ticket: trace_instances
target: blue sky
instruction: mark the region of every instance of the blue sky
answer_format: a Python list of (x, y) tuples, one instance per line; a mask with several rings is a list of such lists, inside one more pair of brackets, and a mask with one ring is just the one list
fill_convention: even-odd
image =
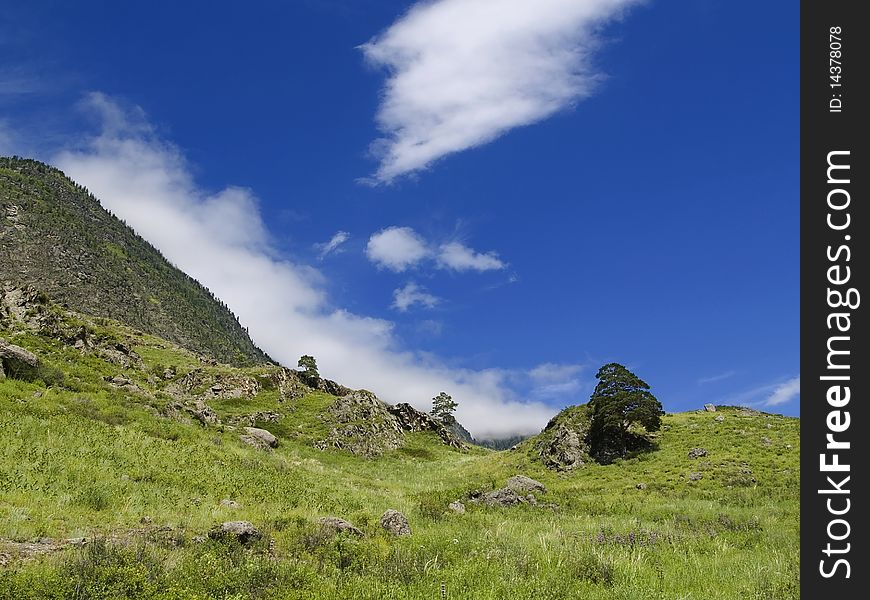
[(380, 1), (220, 2), (3, 2), (0, 30), (0, 152), (40, 157), (66, 170), (176, 263), (226, 299), (265, 350), (289, 365), (306, 349), (317, 356), (325, 375), (373, 390), (388, 401), (410, 401), (423, 409), (442, 386), (460, 402), (459, 417), (479, 436), (537, 429), (562, 406), (587, 401), (598, 365), (620, 361), (646, 380), (669, 412), (699, 408), (705, 402), (745, 404), (793, 415), (799, 413), (798, 6), (793, 2), (576, 0), (443, 0), (422, 4)]

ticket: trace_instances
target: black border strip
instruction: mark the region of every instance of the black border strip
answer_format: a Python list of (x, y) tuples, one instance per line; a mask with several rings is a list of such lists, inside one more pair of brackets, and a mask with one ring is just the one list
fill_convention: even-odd
[[(867, 347), (869, 335), (865, 313), (870, 309), (870, 291), (866, 286), (868, 268), (867, 247), (870, 236), (868, 134), (866, 123), (870, 118), (870, 98), (867, 93), (869, 23), (859, 18), (859, 8), (867, 8), (859, 1), (815, 0), (801, 3), (801, 233), (801, 589), (804, 597), (844, 600), (868, 597), (870, 570), (866, 549), (870, 539), (866, 526), (868, 504), (868, 480), (865, 460), (870, 429), (867, 405), (870, 401), (870, 364), (861, 349)], [(849, 465), (848, 470), (822, 470), (821, 455), (827, 464)], [(828, 446), (828, 433), (838, 445)], [(836, 306), (841, 301), (852, 306)]]

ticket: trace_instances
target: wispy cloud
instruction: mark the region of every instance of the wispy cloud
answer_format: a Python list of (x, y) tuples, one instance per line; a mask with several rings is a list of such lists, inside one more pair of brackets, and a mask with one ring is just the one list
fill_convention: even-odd
[(732, 377), (736, 374), (736, 371), (731, 370), (713, 376), (700, 378), (696, 381), (699, 385), (703, 385), (717, 382), (722, 381), (728, 379)]
[(489, 142), (513, 128), (538, 122), (590, 95), (601, 78), (591, 60), (598, 42), (596, 34), (602, 24), (616, 17), (637, 0), (426, 0), (419, 2), (381, 34), (360, 47), (369, 63), (389, 70), (376, 120), (384, 136), (373, 144), (373, 150), (381, 159), (373, 180), (382, 183), (425, 168), (444, 156)]
[(381, 230), (371, 236), (367, 245), (366, 254), (370, 261), (380, 268), (384, 268), (397, 272), (403, 272), (431, 259), (438, 268), (460, 272), (467, 271), (484, 271), (505, 269), (506, 265), (495, 252), (479, 252), (457, 241), (451, 241), (437, 245), (428, 241), (410, 227), (391, 226)]
[(91, 94), (84, 104), (103, 118), (103, 132), (55, 155), (52, 162), (94, 193), (105, 205), (154, 245), (172, 262), (204, 284), (229, 305), (262, 348), (282, 363), (293, 365), (302, 353), (316, 356), (322, 373), (352, 387), (371, 389), (388, 402), (407, 402), (427, 410), (433, 394), (446, 389), (459, 403), (457, 417), (478, 437), (493, 437), (538, 431), (555, 411), (544, 403), (525, 398), (514, 390), (505, 372), (497, 369), (475, 370), (451, 365), (448, 361), (405, 348), (394, 333), (392, 322), (352, 313), (331, 304), (323, 276), (317, 270), (284, 257), (276, 251), (260, 215), (257, 199), (249, 188), (230, 187), (213, 194), (196, 185), (184, 156), (177, 147), (159, 138), (141, 121), (141, 110), (126, 111), (105, 95)]
[(780, 378), (776, 381), (760, 385), (729, 396), (723, 399), (719, 404), (728, 404), (741, 405), (760, 408), (781, 406), (800, 397), (800, 376), (784, 379)]
[(589, 384), (583, 380), (582, 375), (587, 369), (587, 365), (579, 364), (542, 363), (529, 371), (525, 375), (530, 381), (530, 395), (536, 399), (554, 401), (560, 401), (564, 403), (579, 403), (586, 400), (581, 397), (581, 393)]
[(350, 237), (350, 233), (343, 231), (339, 231), (334, 234), (330, 240), (321, 244), (315, 244), (315, 248), (319, 251), (319, 257), (322, 261), (328, 254), (340, 252), (340, 248)]
[(773, 407), (785, 404), (800, 396), (800, 377), (798, 376), (787, 381), (777, 386), (763, 404), (764, 406)]
[(428, 308), (434, 308), (440, 301), (440, 299), (429, 293), (421, 286), (413, 282), (409, 282), (405, 286), (394, 291), (394, 299), (392, 307), (402, 312), (406, 312), (415, 305), (419, 305)]

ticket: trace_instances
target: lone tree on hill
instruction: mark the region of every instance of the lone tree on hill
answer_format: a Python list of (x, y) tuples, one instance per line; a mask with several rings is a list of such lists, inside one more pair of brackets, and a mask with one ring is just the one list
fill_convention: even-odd
[(319, 380), (319, 374), (317, 368), (315, 357), (308, 355), (303, 355), (298, 362), (298, 366), (305, 369), (304, 373), (307, 378), (311, 380)]
[(590, 417), (590, 443), (593, 456), (600, 462), (606, 463), (631, 451), (649, 447), (649, 439), (641, 432), (631, 431), (632, 426), (641, 426), (648, 432), (658, 431), (661, 426), (661, 417), (664, 413), (661, 403), (649, 390), (650, 386), (622, 365), (615, 363), (610, 363), (600, 368), (596, 376), (599, 381), (589, 401)]
[(431, 413), (433, 417), (445, 423), (453, 419), (452, 413), (456, 410), (458, 403), (453, 401), (452, 397), (445, 392), (441, 391), (432, 401), (432, 409)]

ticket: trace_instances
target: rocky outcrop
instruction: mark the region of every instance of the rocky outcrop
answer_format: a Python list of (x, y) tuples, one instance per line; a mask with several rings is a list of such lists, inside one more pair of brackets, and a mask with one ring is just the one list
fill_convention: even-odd
[(443, 443), (449, 446), (459, 449), (463, 448), (463, 444), (461, 440), (457, 438), (451, 429), (444, 424), (427, 413), (418, 410), (406, 403), (400, 403), (393, 406), (388, 406), (387, 409), (398, 421), (403, 430), (409, 432), (414, 432), (431, 431), (438, 434)]
[(38, 358), (32, 353), (16, 345), (10, 344), (0, 337), (0, 378), (7, 377), (26, 380), (32, 380), (37, 377), (40, 363)]
[[(310, 387), (331, 395), (341, 397), (351, 394), (353, 390), (331, 380), (320, 378), (319, 377), (315, 380), (311, 380), (309, 384)], [(302, 375), (304, 379), (304, 374), (302, 374)]]
[(394, 536), (404, 536), (411, 535), (411, 530), (410, 525), (406, 517), (399, 511), (393, 509), (389, 509), (383, 513), (380, 519), (380, 523), (383, 529)]
[(252, 523), (245, 521), (232, 521), (225, 522), (211, 529), (208, 534), (210, 538), (223, 541), (236, 541), (244, 545), (249, 544), (261, 538), (261, 534)]
[(535, 447), (542, 462), (549, 468), (562, 471), (569, 471), (583, 466), (590, 460), (588, 443), (589, 419), (585, 405), (567, 407), (551, 420), (535, 441)]
[(365, 456), (377, 456), (401, 446), (405, 439), (403, 430), (397, 418), (389, 412), (387, 405), (381, 401), (372, 393), (365, 390), (357, 390), (339, 398), (328, 407), (325, 419), (331, 427), (328, 437), (315, 445), (323, 450), (329, 447), (345, 450), (354, 454)]
[(525, 494), (534, 492), (539, 493), (546, 493), (545, 485), (540, 482), (523, 475), (517, 475), (508, 479), (506, 487), (511, 489), (521, 494)]
[(253, 427), (244, 427), (245, 434), (241, 435), (240, 439), (244, 442), (256, 448), (264, 450), (270, 450), (278, 447), (278, 440), (273, 434), (266, 430)]
[(708, 412), (716, 412), (717, 409), (715, 405), (711, 403), (708, 403), (704, 404), (704, 410)]
[(220, 424), (220, 420), (216, 412), (207, 404), (201, 400), (197, 399), (188, 401), (173, 401), (167, 404), (163, 412), (165, 416), (186, 422), (188, 416), (192, 418), (204, 426)]

